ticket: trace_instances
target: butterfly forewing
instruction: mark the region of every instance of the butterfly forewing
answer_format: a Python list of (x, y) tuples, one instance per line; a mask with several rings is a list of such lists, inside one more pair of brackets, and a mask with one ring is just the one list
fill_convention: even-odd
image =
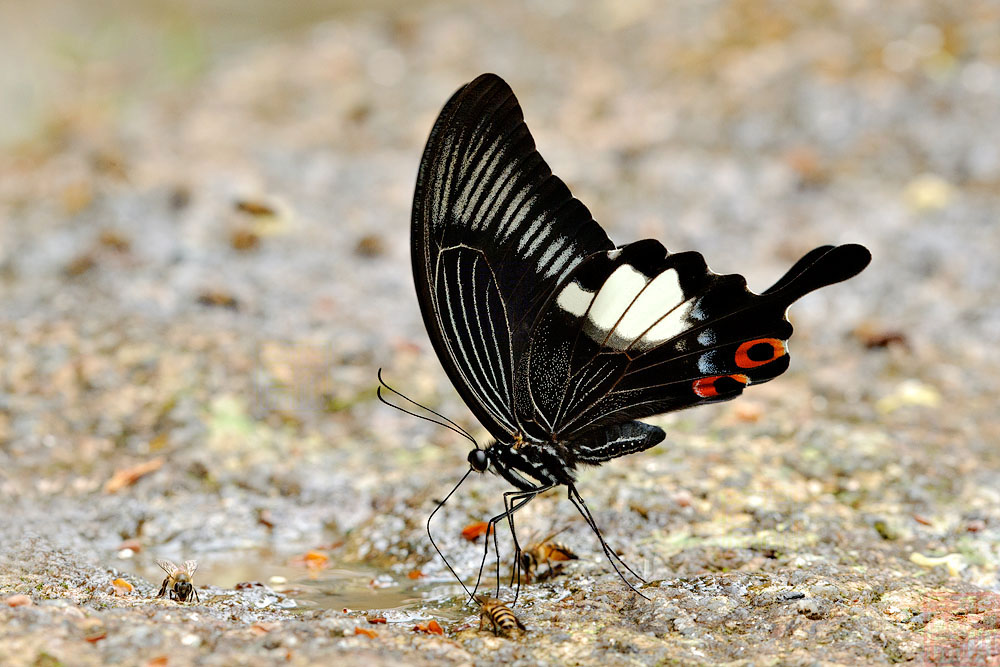
[(507, 84), (494, 75), (483, 75), (456, 93), (442, 111), (432, 131), (420, 166), (412, 216), (412, 256), (415, 281), (424, 321), (441, 362), (468, 405), (494, 437), (508, 439), (519, 431), (517, 403), (526, 400), (526, 394), (517, 390), (516, 370), (530, 339), (532, 327), (549, 293), (588, 255), (614, 247), (589, 212), (551, 171), (536, 150), (516, 99)]

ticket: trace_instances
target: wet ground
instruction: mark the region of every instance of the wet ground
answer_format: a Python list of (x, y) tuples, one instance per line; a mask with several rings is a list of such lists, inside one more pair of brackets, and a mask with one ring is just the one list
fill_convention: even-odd
[[(4, 664), (509, 664), (1000, 664), (1000, 432), (995, 415), (998, 386), (1000, 203), (1000, 10), (995, 3), (770, 3), (753, 0), (668, 8), (652, 3), (429, 4), (399, 14), (332, 12), (272, 35), (265, 30), (213, 50), (213, 22), (149, 23), (146, 60), (97, 42), (51, 43), (46, 97), (0, 153), (0, 544), (0, 661)], [(862, 242), (875, 258), (860, 277), (811, 295), (793, 309), (792, 367), (785, 375), (733, 402), (657, 418), (669, 435), (658, 449), (581, 473), (579, 487), (612, 545), (648, 580), (643, 600), (626, 590), (565, 497), (547, 493), (518, 515), (523, 539), (552, 534), (581, 556), (552, 578), (523, 588), (515, 611), (528, 630), (505, 639), (484, 630), (424, 532), (426, 517), (464, 472), (467, 442), (378, 404), (375, 373), (484, 437), (441, 371), (423, 331), (408, 269), (408, 215), (419, 155), (435, 115), (454, 89), (485, 70), (501, 73), (517, 91), (542, 153), (618, 242), (656, 236), (672, 250), (698, 249), (717, 272), (740, 272), (762, 290), (802, 253), (822, 243)], [(466, 540), (461, 531), (502, 509), (500, 480), (470, 479), (434, 519), (437, 543), (467, 583), (475, 580), (485, 539)], [(198, 559), (199, 604), (154, 599), (163, 576), (154, 561)], [(511, 566), (509, 534), (500, 532), (503, 574)]]

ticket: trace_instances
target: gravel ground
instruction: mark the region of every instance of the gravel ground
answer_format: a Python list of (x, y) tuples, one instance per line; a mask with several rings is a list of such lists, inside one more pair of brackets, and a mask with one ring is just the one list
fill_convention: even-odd
[[(37, 133), (0, 153), (0, 578), (0, 664), (358, 664), (1000, 664), (1000, 428), (997, 424), (1000, 250), (1000, 6), (993, 2), (846, 2), (568, 3), (527, 0), (506, 5), (430, 4), (397, 15), (347, 13), (280, 39), (260, 38), (211, 58), (182, 85), (130, 95), (142, 76), (127, 59), (81, 62), (39, 121)], [(515, 611), (528, 629), (507, 638), (484, 632), (422, 530), (428, 514), (466, 468), (463, 440), (383, 407), (374, 398), (377, 367), (399, 388), (484, 436), (446, 380), (423, 331), (409, 273), (408, 216), (418, 159), (433, 119), (454, 88), (486, 70), (502, 74), (517, 92), (543, 155), (618, 242), (656, 236), (672, 250), (698, 249), (718, 272), (741, 272), (760, 290), (806, 250), (823, 243), (864, 242), (875, 258), (860, 277), (810, 296), (794, 308), (793, 362), (787, 374), (733, 402), (658, 418), (669, 437), (656, 450), (582, 473), (580, 489), (612, 544), (649, 580), (644, 600), (627, 592), (562, 494), (541, 496), (519, 516), (524, 536), (552, 534), (581, 556), (548, 580), (523, 588)], [(498, 479), (472, 479), (434, 520), (439, 545), (465, 579), (474, 579), (484, 545), (463, 539), (462, 529), (501, 510)], [(199, 604), (158, 600), (157, 558), (198, 560)], [(501, 533), (504, 573), (510, 565), (509, 536)]]

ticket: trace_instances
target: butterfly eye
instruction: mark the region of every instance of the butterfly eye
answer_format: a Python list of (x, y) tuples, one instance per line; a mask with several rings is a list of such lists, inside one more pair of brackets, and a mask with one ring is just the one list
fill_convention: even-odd
[(477, 448), (470, 451), (468, 457), (468, 461), (475, 472), (484, 473), (488, 467), (489, 463), (488, 457), (485, 451)]

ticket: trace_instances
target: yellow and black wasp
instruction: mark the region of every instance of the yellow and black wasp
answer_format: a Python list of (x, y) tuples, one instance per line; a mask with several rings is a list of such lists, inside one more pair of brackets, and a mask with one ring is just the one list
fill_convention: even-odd
[(525, 627), (508, 606), (498, 599), (477, 594), (475, 598), (480, 605), (480, 622), (479, 629), (482, 630), (486, 621), (490, 622), (494, 634), (498, 636), (502, 635), (509, 636), (511, 632), (517, 630), (524, 631)]

